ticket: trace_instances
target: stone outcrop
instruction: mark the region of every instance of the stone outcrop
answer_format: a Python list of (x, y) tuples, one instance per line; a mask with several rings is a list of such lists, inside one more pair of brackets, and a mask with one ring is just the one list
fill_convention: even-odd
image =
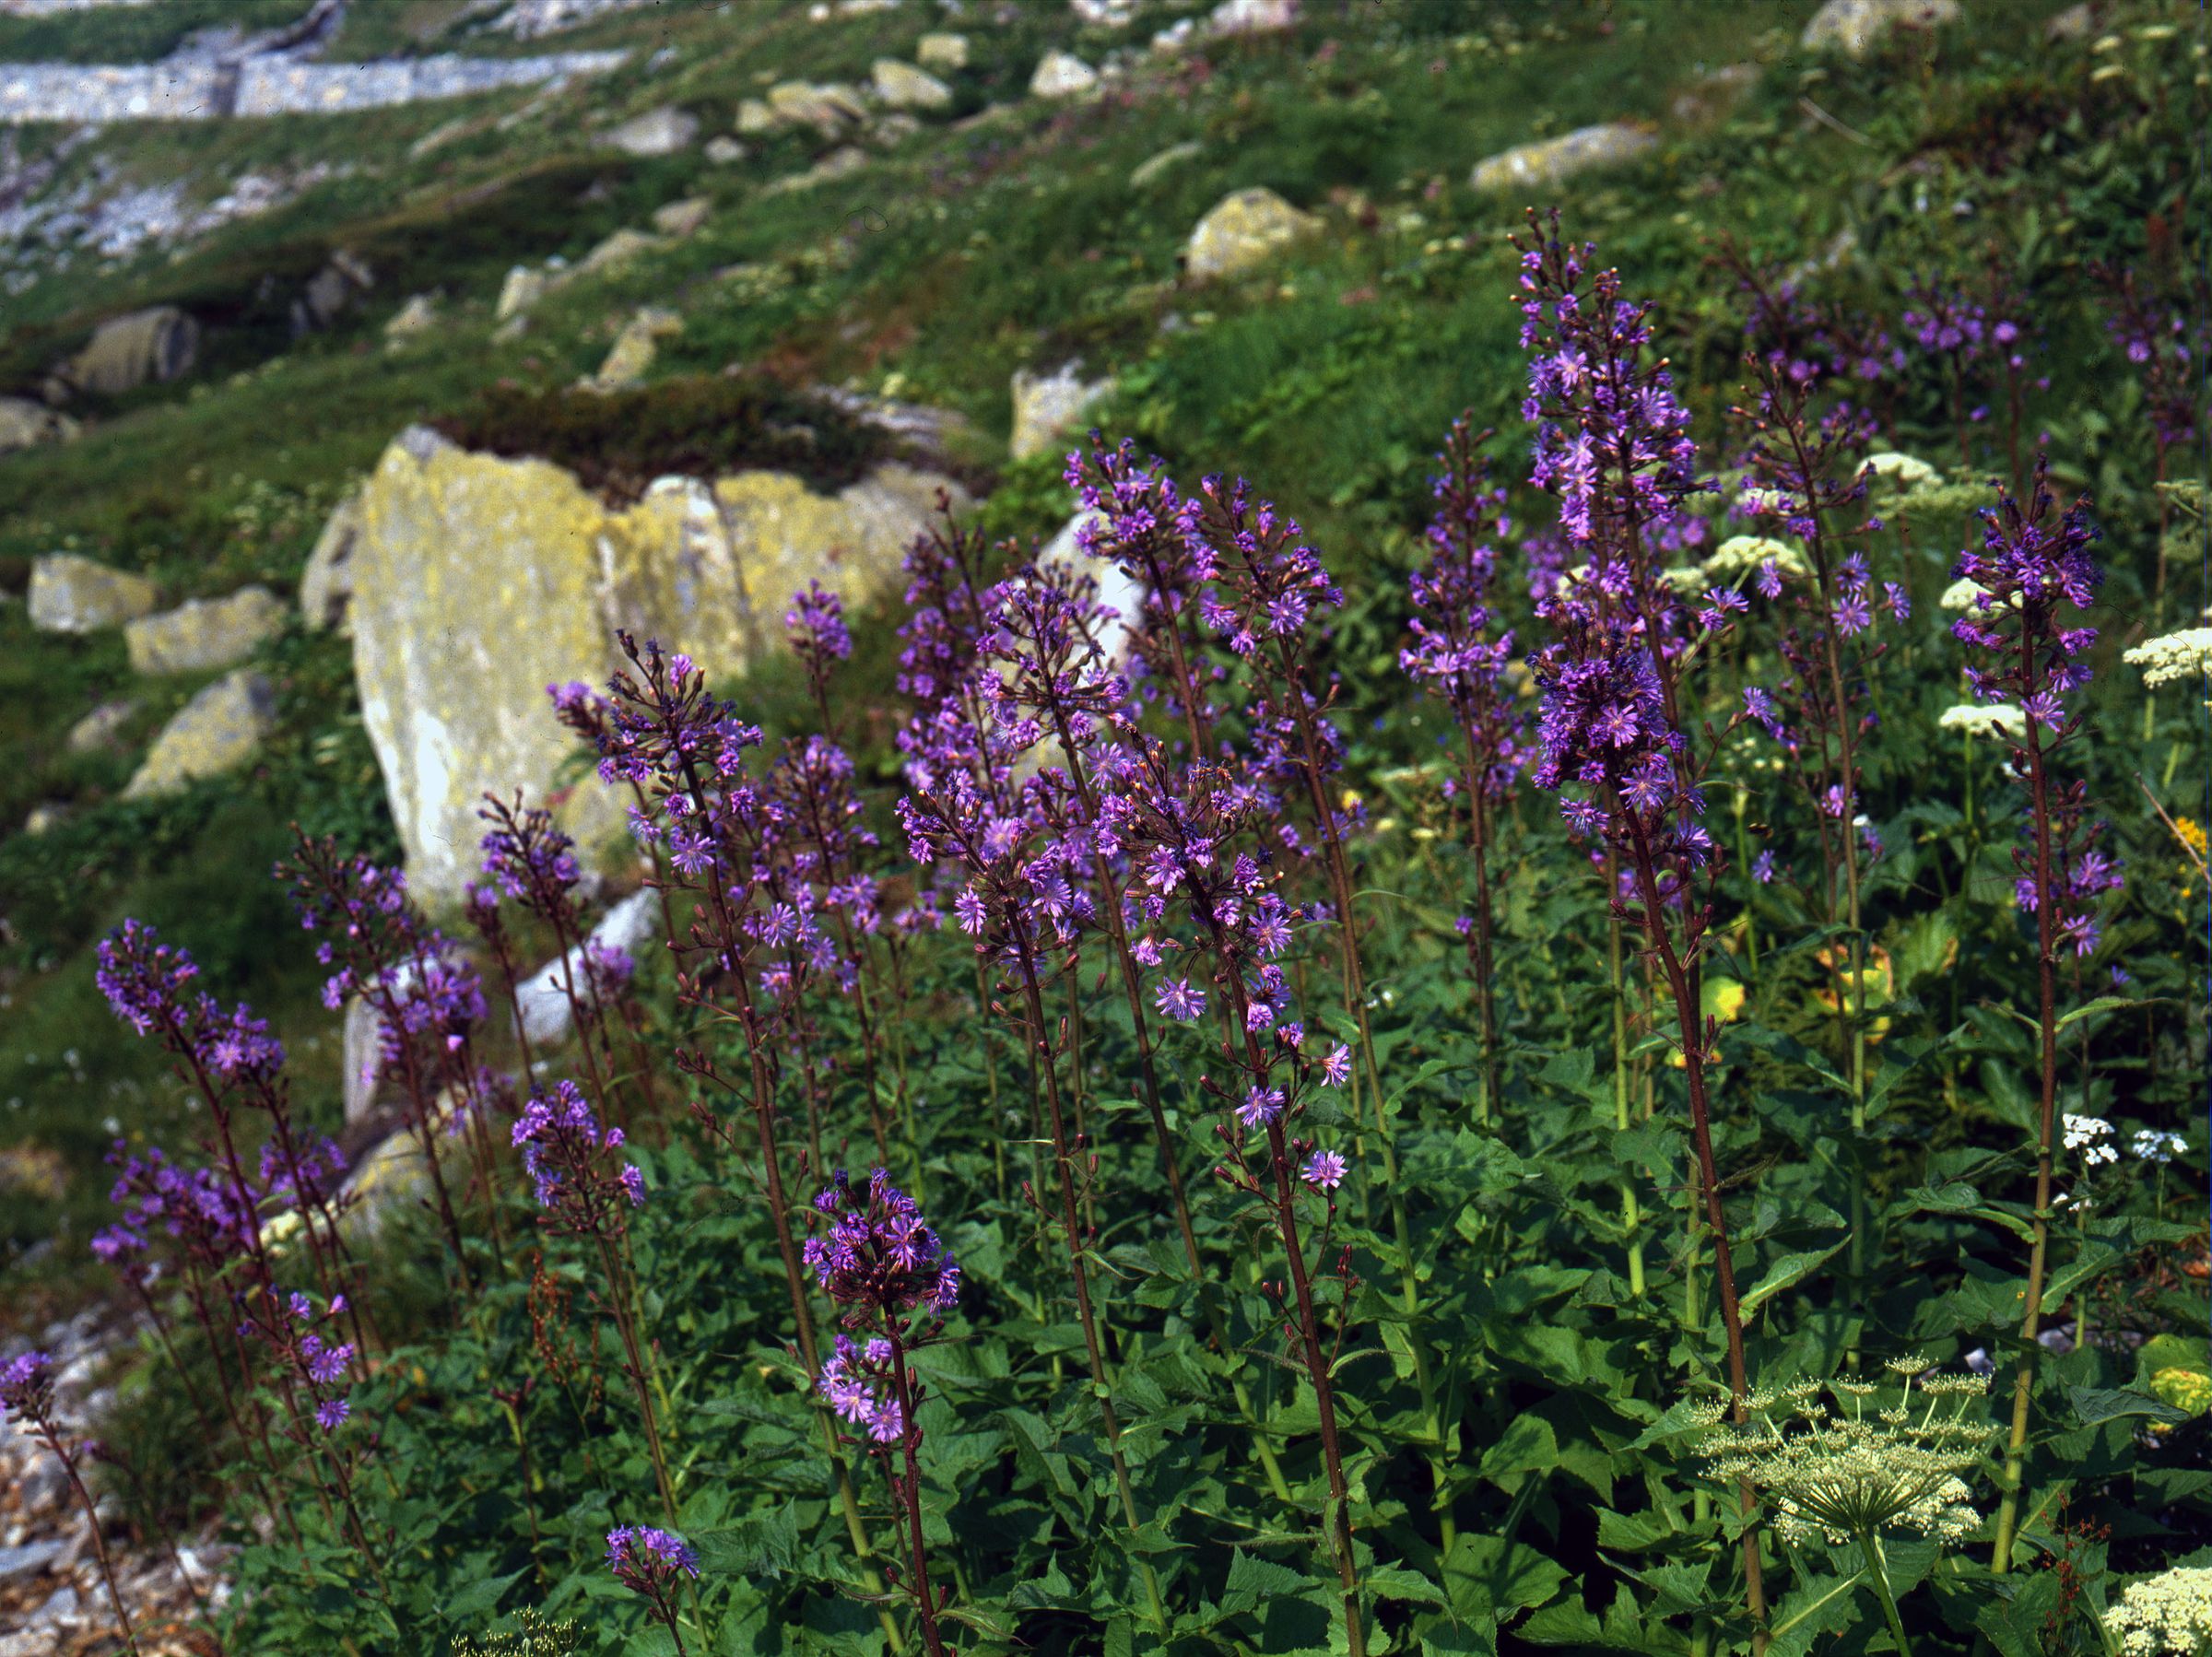
[(0, 397), (0, 455), (45, 443), (70, 441), (79, 434), (78, 423), (38, 402), (17, 397)]
[(606, 146), (639, 158), (667, 156), (689, 147), (697, 137), (700, 126), (697, 117), (681, 109), (665, 106), (644, 112), (605, 133), (602, 141)]
[[(641, 254), (667, 246), (665, 238), (625, 227), (611, 233), (590, 250), (574, 267), (573, 275), (589, 275), (618, 269), (631, 263)], [(569, 273), (559, 273), (551, 278), (554, 286), (566, 279)]]
[(351, 559), (361, 528), (359, 491), (354, 488), (342, 498), (325, 524), (303, 569), (298, 597), (304, 624), (311, 629), (321, 630), (342, 625), (352, 591)]
[(1032, 96), (1044, 99), (1056, 99), (1080, 95), (1095, 88), (1100, 78), (1096, 70), (1077, 57), (1062, 51), (1053, 51), (1039, 62), (1028, 88)]
[(1075, 428), (1087, 406), (1112, 390), (1115, 382), (1112, 375), (1089, 382), (1081, 378), (1081, 362), (1070, 361), (1050, 374), (1035, 375), (1018, 370), (1012, 379), (1012, 428), (1009, 442), (1009, 455), (1017, 461), (1053, 450), (1065, 434)]
[(481, 791), (519, 786), (546, 802), (588, 857), (615, 862), (624, 842), (622, 798), (588, 777), (575, 789), (554, 792), (575, 745), (552, 716), (544, 687), (577, 680), (603, 682), (613, 664), (615, 626), (683, 648), (719, 671), (735, 670), (775, 645), (790, 598), (813, 577), (858, 603), (895, 585), (903, 546), (926, 522), (942, 479), (890, 464), (834, 495), (818, 494), (790, 475), (753, 471), (717, 480), (664, 479), (632, 507), (608, 507), (563, 469), (541, 461), (474, 454), (419, 427), (390, 445), (363, 491), (351, 610), (357, 684), (416, 892), (433, 906), (455, 903), (477, 869)]
[(259, 646), (283, 631), (288, 607), (275, 593), (261, 585), (250, 585), (220, 599), (189, 601), (174, 609), (136, 618), (125, 623), (124, 633), (132, 670), (146, 676), (195, 672), (234, 665), (250, 656)]
[[(790, 81), (770, 86), (765, 96), (770, 125), (808, 125), (826, 136), (833, 136), (846, 126), (863, 122), (868, 111), (855, 89), (840, 83)], [(738, 131), (747, 131), (747, 113), (741, 106)]]
[(947, 108), (954, 101), (951, 89), (941, 80), (923, 69), (892, 58), (881, 58), (873, 63), (872, 82), (877, 100), (891, 109), (937, 111)]
[(968, 36), (956, 32), (934, 32), (923, 35), (916, 45), (915, 61), (924, 68), (958, 71), (966, 68), (971, 58)]
[(575, 1028), (569, 991), (583, 1000), (588, 997), (584, 970), (585, 950), (619, 951), (634, 959), (661, 931), (662, 916), (657, 893), (643, 888), (618, 902), (594, 926), (587, 942), (567, 951), (516, 985), (515, 998), (523, 1031), (532, 1045), (540, 1049), (564, 1042)]
[(1185, 270), (1192, 278), (1201, 280), (1238, 276), (1265, 264), (1289, 244), (1322, 229), (1320, 218), (1297, 209), (1270, 189), (1252, 187), (1232, 193), (1210, 209), (1192, 232), (1185, 250)]
[(227, 773), (249, 762), (276, 722), (275, 688), (263, 675), (241, 668), (203, 688), (163, 728), (124, 791), (125, 798), (176, 793), (192, 782)]
[(1828, 0), (1807, 23), (1799, 40), (1802, 46), (1809, 51), (1836, 50), (1854, 58), (1864, 56), (1891, 31), (1900, 26), (1929, 28), (1952, 22), (1960, 15), (1957, 0)]
[(1582, 128), (1559, 137), (1521, 146), (1483, 159), (1474, 169), (1470, 181), (1476, 191), (1497, 192), (1549, 188), (1578, 173), (1641, 158), (1656, 147), (1658, 138), (1649, 128), (1626, 123), (1610, 123)]
[(189, 371), (196, 360), (200, 335), (198, 325), (189, 315), (172, 306), (159, 306), (112, 318), (99, 324), (88, 343), (65, 365), (65, 379), (76, 389), (109, 394), (129, 392), (147, 383), (171, 381)]
[(158, 592), (153, 582), (135, 573), (118, 570), (74, 554), (52, 554), (34, 560), (29, 587), (28, 608), (32, 626), (41, 631), (84, 633), (115, 626), (152, 611), (158, 601)]

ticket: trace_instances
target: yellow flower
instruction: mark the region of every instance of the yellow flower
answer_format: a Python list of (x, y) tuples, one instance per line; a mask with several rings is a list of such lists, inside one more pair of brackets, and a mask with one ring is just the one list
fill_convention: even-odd
[[(1857, 1005), (1862, 987), (1853, 981), (1849, 949), (1841, 946), (1816, 952), (1815, 960), (1831, 974), (1814, 993), (1816, 1001), (1831, 1015), (1838, 1010), (1837, 987), (1853, 1005)], [(1883, 1005), (1894, 997), (1893, 964), (1888, 950), (1873, 946), (1867, 949), (1863, 993), (1865, 1005), (1870, 1007)], [(1869, 1023), (1865, 1032), (1868, 1042), (1878, 1041), (1888, 1033), (1892, 1020), (1883, 1016)]]

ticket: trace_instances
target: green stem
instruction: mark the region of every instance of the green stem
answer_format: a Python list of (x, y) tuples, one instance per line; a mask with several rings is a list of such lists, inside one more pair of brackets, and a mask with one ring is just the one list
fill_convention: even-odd
[[(1629, 1054), (1627, 992), (1625, 983), (1621, 923), (1617, 918), (1608, 921), (1608, 965), (1612, 993), (1613, 1073), (1616, 1135), (1625, 1134), (1630, 1128), (1630, 1063)], [(1620, 1202), (1630, 1285), (1632, 1295), (1641, 1301), (1647, 1291), (1641, 1237), (1640, 1203), (1632, 1181), (1624, 1174), (1620, 1181)], [(1608, 859), (1608, 881), (1617, 880), (1617, 864)]]
[(1870, 1578), (1879, 1600), (1895, 1645), (1901, 1657), (1911, 1657), (1911, 1648), (1902, 1625), (1896, 1601), (1888, 1581), (1878, 1540), (1870, 1533), (1862, 1533), (1860, 1538)]

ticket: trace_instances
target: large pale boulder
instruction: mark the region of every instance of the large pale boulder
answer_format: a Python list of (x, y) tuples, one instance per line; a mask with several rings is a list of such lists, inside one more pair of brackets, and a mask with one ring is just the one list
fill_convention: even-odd
[(574, 680), (603, 682), (615, 661), (612, 634), (617, 626), (686, 650), (718, 672), (735, 670), (779, 643), (781, 619), (795, 593), (815, 577), (856, 604), (895, 587), (902, 549), (926, 522), (942, 478), (888, 464), (833, 496), (817, 493), (794, 476), (755, 471), (718, 480), (663, 479), (630, 507), (608, 507), (565, 470), (542, 461), (472, 453), (419, 427), (390, 445), (363, 492), (351, 611), (357, 687), (416, 892), (433, 906), (456, 903), (477, 869), (481, 793), (519, 787), (547, 805), (590, 860), (609, 867), (623, 855), (623, 797), (590, 778), (557, 793), (575, 744), (549, 710), (544, 687)]
[(1017, 370), (1011, 386), (1013, 418), (1008, 452), (1018, 461), (1053, 450), (1066, 432), (1075, 428), (1087, 406), (1113, 389), (1115, 382), (1112, 376), (1087, 382), (1081, 377), (1081, 362), (1070, 361), (1050, 374), (1037, 375)]
[(1549, 188), (1576, 174), (1597, 168), (1629, 161), (1645, 155), (1656, 147), (1657, 137), (1649, 128), (1625, 123), (1609, 123), (1582, 128), (1557, 138), (1520, 146), (1481, 160), (1474, 169), (1470, 183), (1477, 191), (1492, 192)]
[(895, 59), (880, 58), (874, 63), (872, 72), (873, 87), (878, 100), (889, 108), (907, 110), (943, 110), (953, 102), (953, 92), (946, 84), (924, 70)]
[(88, 344), (67, 364), (66, 378), (78, 389), (111, 394), (131, 391), (144, 384), (172, 380), (189, 371), (197, 358), (199, 326), (188, 314), (174, 307), (159, 306), (113, 318), (100, 323)]
[(1032, 97), (1056, 99), (1079, 95), (1093, 89), (1099, 83), (1098, 72), (1080, 59), (1067, 53), (1056, 50), (1047, 53), (1033, 72), (1029, 89)]
[(0, 454), (41, 444), (72, 440), (80, 432), (77, 422), (53, 411), (42, 403), (17, 397), (0, 397)]
[(1037, 556), (1041, 568), (1064, 567), (1089, 576), (1097, 586), (1096, 598), (1111, 617), (1099, 629), (1110, 664), (1118, 669), (1130, 662), (1143, 621), (1146, 586), (1112, 562), (1093, 556), (1083, 548), (1079, 538), (1087, 523), (1104, 519), (1100, 512), (1078, 512), (1068, 520)]
[(276, 721), (276, 696), (271, 683), (258, 672), (241, 668), (200, 690), (164, 727), (124, 791), (126, 798), (179, 792), (191, 782), (231, 771), (249, 761)]
[(1960, 15), (1957, 0), (1828, 0), (1806, 24), (1800, 40), (1806, 50), (1837, 50), (1853, 58), (1865, 56), (1889, 31), (1902, 25), (1926, 28), (1950, 23)]
[(1290, 243), (1321, 229), (1321, 220), (1296, 208), (1273, 191), (1264, 188), (1248, 188), (1232, 193), (1210, 209), (1193, 230), (1186, 247), (1186, 272), (1194, 279), (1239, 276), (1266, 264)]
[(359, 488), (347, 491), (334, 510), (303, 569), (298, 598), (304, 623), (310, 629), (320, 630), (341, 625), (352, 593), (351, 558), (361, 530)]
[(42, 631), (85, 633), (114, 626), (152, 611), (159, 598), (155, 584), (140, 575), (113, 569), (73, 554), (53, 554), (36, 558), (32, 567), (27, 601), (32, 627)]
[(288, 607), (273, 592), (256, 583), (217, 600), (191, 600), (174, 609), (136, 618), (125, 623), (124, 633), (132, 670), (140, 674), (156, 675), (203, 671), (236, 664), (283, 630)]

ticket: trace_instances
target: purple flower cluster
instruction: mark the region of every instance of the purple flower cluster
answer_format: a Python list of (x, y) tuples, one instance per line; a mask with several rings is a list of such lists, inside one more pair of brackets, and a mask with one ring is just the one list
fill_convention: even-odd
[(602, 1129), (587, 1099), (573, 1082), (558, 1081), (551, 1095), (534, 1092), (512, 1126), (510, 1142), (523, 1150), (524, 1168), (533, 1180), (536, 1202), (555, 1228), (575, 1234), (618, 1236), (624, 1228), (623, 1207), (641, 1205), (646, 1195), (641, 1169), (614, 1155), (626, 1144), (620, 1127)]
[[(1641, 837), (1701, 862), (1711, 840), (1693, 819), (1703, 813), (1701, 793), (1678, 782), (1684, 741), (1666, 714), (1663, 687), (1653, 657), (1629, 623), (1570, 612), (1558, 617), (1559, 637), (1534, 658), (1533, 670), (1542, 695), (1538, 761), (1532, 775), (1539, 786), (1557, 792), (1572, 783), (1589, 790), (1586, 797), (1564, 799), (1561, 815), (1581, 833)], [(1617, 813), (1630, 814), (1632, 825), (1616, 823)]]
[(244, 1333), (261, 1339), (276, 1355), (312, 1408), (313, 1418), (324, 1433), (334, 1432), (350, 1417), (350, 1407), (344, 1387), (357, 1358), (354, 1343), (330, 1338), (316, 1325), (341, 1318), (348, 1308), (344, 1295), (336, 1296), (319, 1312), (308, 1296), (294, 1292), (285, 1296), (267, 1296), (267, 1310), (261, 1317), (249, 1317), (241, 1326)]
[(793, 648), (812, 674), (827, 675), (830, 664), (850, 659), (853, 648), (851, 634), (843, 619), (842, 603), (839, 595), (810, 580), (806, 588), (795, 595), (783, 619)]
[(13, 1416), (27, 1423), (43, 1424), (51, 1417), (53, 1397), (53, 1377), (52, 1357), (41, 1351), (32, 1350), (22, 1353), (0, 1368), (0, 1414)]
[(897, 1443), (905, 1436), (905, 1416), (897, 1395), (891, 1340), (875, 1336), (863, 1344), (841, 1333), (836, 1338), (833, 1355), (825, 1364), (818, 1382), (819, 1392), (841, 1418), (865, 1430), (871, 1440), (878, 1444)]
[(607, 1564), (618, 1581), (634, 1592), (646, 1594), (671, 1590), (679, 1576), (699, 1577), (697, 1552), (677, 1533), (648, 1526), (627, 1525), (615, 1527), (606, 1536)]
[(871, 1310), (887, 1316), (926, 1309), (941, 1314), (958, 1302), (961, 1270), (921, 1216), (915, 1204), (892, 1185), (886, 1170), (878, 1169), (857, 1189), (841, 1169), (814, 1201), (817, 1214), (829, 1219), (826, 1234), (808, 1238), (802, 1256), (833, 1300), (858, 1312)]
[(222, 1083), (270, 1082), (284, 1066), (286, 1054), (265, 1023), (241, 1004), (226, 1011), (206, 993), (188, 993), (185, 988), (200, 971), (186, 950), (159, 942), (154, 927), (127, 918), (118, 931), (97, 946), (96, 983), (112, 1009), (141, 1036), (152, 1035), (186, 1064)]

